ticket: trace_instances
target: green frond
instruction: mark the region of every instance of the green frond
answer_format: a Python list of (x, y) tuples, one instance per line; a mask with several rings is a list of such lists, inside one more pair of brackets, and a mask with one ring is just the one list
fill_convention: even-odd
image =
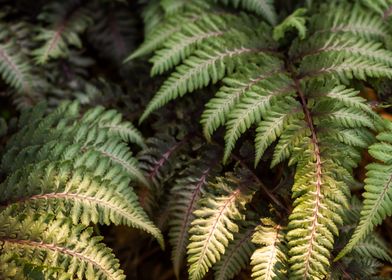
[(205, 105), (205, 109), (201, 118), (201, 123), (203, 127), (204, 136), (210, 140), (212, 135), (218, 128), (226, 123), (228, 115), (239, 102), (241, 98), (246, 92), (251, 90), (253, 86), (263, 81), (272, 77), (282, 71), (283, 67), (283, 62), (275, 57), (266, 55), (260, 55), (259, 60), (257, 64), (249, 63), (240, 68), (234, 73), (228, 76), (222, 80), (223, 85), (212, 99)]
[(174, 34), (180, 31), (184, 22), (192, 22), (196, 21), (203, 16), (192, 14), (180, 14), (170, 17), (164, 21), (157, 27), (152, 30), (145, 39), (141, 46), (125, 59), (125, 63), (133, 59), (149, 54), (163, 46), (163, 43)]
[(343, 250), (338, 255), (337, 260), (352, 250), (370, 233), (375, 226), (381, 224), (384, 219), (392, 214), (391, 200), (392, 192), (391, 184), (392, 180), (392, 169), (391, 165), (392, 159), (392, 134), (389, 132), (384, 132), (377, 136), (379, 143), (374, 144), (370, 147), (369, 152), (378, 162), (368, 164), (367, 169), (367, 177), (365, 180), (365, 187), (363, 207), (359, 224), (349, 242)]
[(278, 20), (277, 21), (277, 16), (274, 5), (275, 0), (213, 0), (216, 2), (221, 2), (225, 4), (226, 5), (231, 5), (235, 7), (236, 8), (240, 7), (241, 8), (248, 11), (253, 12), (264, 17), (266, 21), (272, 25), (276, 25)]
[[(105, 224), (122, 224), (142, 229), (156, 237), (163, 247), (163, 242), (161, 233), (151, 222), (139, 204), (137, 197), (129, 185), (131, 181), (136, 180), (148, 185), (147, 181), (120, 134), (114, 132), (106, 126), (119, 123), (127, 126), (128, 122), (122, 122), (119, 114), (112, 110), (106, 112), (100, 107), (87, 111), (84, 116), (80, 118), (78, 104), (74, 102), (65, 104), (46, 116), (42, 112), (46, 111), (44, 106), (33, 109), (22, 118), (20, 131), (12, 137), (7, 146), (7, 151), (2, 160), (2, 169), (10, 175), (1, 185), (2, 201), (5, 205), (17, 210), (20, 207), (30, 209), (53, 209), (54, 213), (61, 211), (70, 214), (73, 222), (87, 224), (91, 222)], [(33, 122), (23, 122), (30, 114), (36, 117)], [(33, 187), (25, 188), (32, 183)]]
[(276, 225), (270, 218), (263, 218), (261, 221), (262, 225), (257, 226), (253, 235), (252, 241), (257, 247), (251, 257), (252, 275), (252, 279), (259, 280), (287, 279), (287, 247), (284, 230), (280, 225)]
[(141, 16), (143, 18), (144, 28), (144, 33), (145, 37), (148, 37), (154, 30), (164, 19), (164, 11), (161, 5), (162, 0), (152, 0), (146, 2), (142, 11)]
[(48, 5), (40, 15), (39, 18), (49, 24), (49, 28), (40, 28), (38, 35), (34, 38), (38, 41), (43, 43), (41, 46), (33, 51), (37, 64), (43, 64), (47, 63), (49, 59), (68, 56), (70, 45), (81, 49), (82, 45), (79, 35), (85, 31), (87, 27), (93, 23), (91, 17), (89, 8), (82, 5), (77, 1), (71, 1), (67, 2), (55, 2)]
[(375, 78), (379, 78), (383, 77), (388, 78), (392, 78), (392, 72), (391, 67), (386, 64), (372, 61), (365, 58), (334, 56), (326, 54), (321, 54), (316, 56), (306, 57), (302, 62), (300, 68), (300, 76), (304, 78), (321, 77), (319, 76), (328, 77), (336, 77), (344, 81), (350, 80), (354, 78), (362, 80), (366, 80), (367, 77)]
[(217, 280), (226, 280), (233, 279), (242, 269), (246, 268), (250, 261), (250, 258), (255, 249), (254, 245), (251, 241), (255, 228), (255, 223), (251, 222), (244, 222), (244, 225), (240, 225), (239, 233), (234, 234), (234, 239), (230, 243), (220, 261), (213, 266), (215, 278)]
[[(109, 169), (107, 174), (96, 175), (88, 171), (86, 167), (81, 166), (75, 167), (71, 162), (51, 163), (44, 162), (28, 168), (18, 170), (0, 185), (2, 197), (1, 202), (5, 202), (8, 207), (12, 208), (15, 213), (28, 209), (34, 211), (41, 209), (56, 209), (54, 213), (62, 212), (70, 218), (74, 224), (80, 223), (87, 225), (92, 223), (108, 224), (112, 223), (130, 226), (144, 230), (152, 235), (162, 242), (162, 237), (157, 229), (149, 220), (147, 216), (138, 204), (137, 198), (133, 191), (128, 188), (129, 180), (119, 170)], [(108, 166), (102, 161), (97, 163), (98, 167), (103, 168)], [(25, 187), (32, 184), (34, 188)]]
[(234, 23), (229, 24), (229, 20), (234, 21), (237, 18), (232, 16), (218, 15), (211, 14), (205, 16), (200, 20), (193, 22), (188, 22), (182, 26), (181, 31), (173, 34), (164, 44), (162, 49), (155, 52), (154, 57), (149, 61), (153, 63), (151, 71), (152, 76), (163, 73), (172, 68), (191, 55), (196, 50), (197, 46), (203, 43), (203, 45), (207, 39), (215, 40), (216, 37), (222, 36), (227, 33), (234, 31), (229, 29), (228, 27)]
[(105, 279), (116, 280), (125, 279), (125, 276), (119, 266), (119, 262), (105, 245), (101, 243), (102, 237), (92, 236), (93, 230), (80, 225), (76, 226), (69, 222), (65, 217), (54, 219), (47, 215), (43, 217), (38, 217), (45, 212), (38, 213), (28, 212), (15, 216), (10, 215), (7, 210), (0, 214), (0, 263), (7, 263), (5, 271), (3, 267), (0, 270), (0, 275), (16, 276), (28, 272), (28, 267), (40, 267), (46, 279), (68, 279), (76, 277), (80, 279)]
[(384, 49), (382, 42), (372, 41), (368, 41), (358, 37), (346, 34), (342, 35), (321, 36), (316, 34), (305, 42), (299, 41), (299, 40), (294, 43), (290, 49), (290, 56), (295, 59), (304, 58), (311, 56), (316, 56), (322, 54), (332, 54), (335, 56), (341, 56), (347, 58), (360, 58), (362, 57), (374, 62), (383, 63), (390, 66), (392, 65), (391, 51)]
[(392, 2), (389, 0), (361, 0), (361, 3), (373, 10), (382, 16), (383, 19), (387, 20), (391, 16), (392, 10)]
[(196, 217), (193, 221), (189, 231), (190, 237), (187, 249), (190, 279), (202, 279), (212, 265), (221, 260), (223, 254), (225, 253), (230, 241), (234, 239), (234, 233), (238, 232), (239, 228), (235, 221), (245, 220), (242, 213), (245, 208), (245, 204), (250, 201), (252, 195), (240, 185), (240, 181), (231, 177), (227, 179), (218, 179), (217, 183), (208, 185), (209, 192), (199, 200), (199, 206), (193, 213)]
[(294, 28), (298, 31), (298, 35), (300, 39), (305, 39), (307, 30), (306, 25), (306, 19), (305, 15), (308, 11), (304, 8), (300, 8), (298, 9), (297, 9), (282, 22), (274, 28), (273, 33), (273, 38), (277, 41), (283, 38), (284, 38), (286, 32), (293, 28)]
[[(248, 46), (246, 45), (239, 47), (228, 48), (227, 41), (223, 41), (215, 40), (214, 45), (206, 46), (202, 49), (196, 51), (194, 55), (185, 60), (176, 70), (164, 83), (148, 105), (140, 119), (140, 122), (144, 120), (155, 110), (161, 107), (170, 101), (208, 85), (216, 83), (226, 75), (232, 73), (237, 66), (246, 62), (248, 57), (258, 52), (262, 52), (255, 45), (248, 41)], [(246, 37), (245, 42), (249, 39)]]
[(82, 120), (81, 118), (81, 123), (85, 123), (90, 126), (97, 124), (100, 129), (108, 129), (109, 135), (118, 136), (125, 142), (130, 143), (134, 143), (138, 145), (143, 148), (146, 147), (142, 136), (140, 132), (136, 129), (132, 123), (128, 122), (122, 120), (122, 115), (115, 110), (106, 110), (102, 107), (97, 107), (91, 110), (90, 110), (84, 114)]

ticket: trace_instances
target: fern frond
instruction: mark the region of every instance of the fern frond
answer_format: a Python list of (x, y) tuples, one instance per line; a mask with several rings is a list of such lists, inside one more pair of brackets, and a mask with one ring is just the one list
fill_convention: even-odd
[(15, 24), (0, 22), (0, 27), (2, 31), (0, 33), (0, 74), (4, 81), (19, 92), (28, 94), (31, 93), (33, 85), (33, 72), (30, 64), (30, 60), (26, 53), (24, 46), (27, 40), (26, 35), (29, 31), (29, 26), (23, 22)]
[[(309, 28), (310, 26), (309, 34), (350, 34), (366, 40), (374, 40), (386, 43), (389, 34), (388, 28), (384, 23), (382, 18), (366, 9), (363, 8), (359, 3), (353, 4), (346, 3), (344, 2), (332, 1), (321, 6), (318, 13), (315, 13), (310, 20)], [(324, 20), (319, 21), (321, 15)]]
[(362, 80), (366, 80), (367, 77), (376, 78), (384, 77), (388, 78), (392, 78), (392, 72), (391, 67), (383, 63), (374, 62), (365, 58), (350, 57), (346, 58), (341, 56), (335, 56), (324, 54), (325, 55), (306, 57), (302, 62), (300, 68), (300, 76), (304, 78), (311, 77), (317, 77), (321, 76), (328, 77), (336, 77), (344, 81), (350, 80), (354, 78)]
[[(161, 233), (150, 221), (138, 202), (133, 190), (128, 184), (135, 178), (143, 183), (148, 184), (135, 159), (130, 152), (127, 146), (117, 134), (104, 127), (106, 125), (121, 122), (121, 117), (114, 111), (105, 112), (99, 107), (87, 112), (84, 117), (79, 117), (78, 103), (66, 103), (47, 116), (43, 116), (44, 106), (27, 113), (25, 117), (33, 115), (36, 117), (33, 122), (25, 122), (22, 117), (20, 131), (14, 135), (7, 146), (7, 152), (2, 159), (2, 169), (10, 174), (8, 178), (1, 186), (2, 200), (3, 204), (12, 208), (19, 207), (33, 209), (57, 209), (72, 214), (72, 221), (76, 224), (79, 220), (85, 224), (92, 222), (106, 224), (110, 223), (130, 225), (144, 230), (152, 234), (163, 245)], [(34, 181), (33, 187), (26, 190), (26, 186), (30, 185)]]
[(347, 205), (346, 197), (340, 189), (345, 188), (344, 183), (336, 180), (328, 171), (335, 165), (327, 161), (321, 162), (319, 159), (313, 160), (313, 153), (308, 150), (303, 162), (298, 164), (293, 191), (295, 199), (294, 204), (294, 209), (290, 216), (287, 237), (290, 257), (289, 261), (291, 268), (289, 275), (290, 279), (323, 279), (328, 272), (330, 253), (333, 247), (334, 239), (334, 235), (338, 235), (338, 230), (337, 225), (342, 223), (341, 215), (342, 205)]
[(189, 230), (190, 238), (190, 242), (188, 246), (188, 252), (189, 275), (190, 279), (201, 279), (213, 264), (219, 261), (225, 252), (230, 240), (234, 238), (233, 234), (239, 231), (239, 227), (235, 222), (245, 219), (242, 212), (252, 196), (238, 184), (239, 182), (234, 179), (227, 179), (225, 180), (219, 179), (218, 183), (209, 185), (209, 191), (199, 202), (199, 207), (193, 213), (196, 217), (193, 221)]
[(194, 163), (184, 177), (176, 180), (176, 185), (172, 188), (171, 193), (172, 199), (170, 209), (169, 234), (170, 242), (173, 247), (172, 258), (175, 274), (179, 277), (180, 270), (186, 253), (186, 249), (189, 241), (189, 231), (191, 224), (195, 218), (193, 213), (197, 206), (199, 200), (205, 191), (205, 187), (208, 183), (211, 176), (215, 173), (214, 166), (207, 166), (211, 163)]
[(232, 5), (236, 8), (240, 7), (245, 10), (252, 12), (253, 12), (264, 17), (267, 21), (269, 23), (272, 25), (276, 25), (277, 23), (277, 16), (274, 5), (275, 0), (220, 0), (214, 0), (215, 2), (219, 1), (225, 4), (226, 5)]
[(186, 13), (182, 14), (177, 14), (169, 18), (152, 31), (150, 32), (141, 46), (125, 59), (125, 63), (133, 59), (146, 55), (163, 46), (164, 42), (174, 34), (180, 31), (184, 22), (194, 22), (201, 19), (204, 16), (191, 13)]
[[(63, 279), (76, 276), (81, 279), (86, 278), (120, 280), (125, 279), (123, 272), (119, 268), (119, 262), (105, 245), (101, 243), (102, 237), (96, 237), (92, 236), (92, 228), (86, 228), (83, 226), (74, 226), (66, 218), (55, 219), (48, 217), (44, 217), (38, 218), (39, 214), (32, 212), (26, 212), (27, 215), (12, 216), (6, 211), (0, 214), (0, 242), (1, 246), (0, 253), (0, 263), (4, 262), (11, 265), (5, 271), (12, 268), (13, 265), (17, 264), (18, 270), (23, 270), (31, 266), (42, 267), (43, 274), (50, 279)], [(0, 275), (4, 275), (4, 271), (0, 271)], [(9, 275), (13, 271), (8, 271)], [(27, 278), (28, 275), (23, 275)]]
[(190, 56), (190, 54), (194, 52), (196, 46), (209, 39), (213, 39), (217, 37), (222, 36), (230, 31), (228, 25), (228, 20), (235, 20), (236, 18), (232, 16), (220, 16), (212, 14), (213, 15), (207, 15), (198, 21), (186, 23), (181, 29), (181, 32), (174, 33), (164, 44), (163, 49), (157, 51), (152, 59), (149, 61), (153, 63), (151, 71), (151, 75), (161, 74), (170, 69), (186, 58)]
[(251, 241), (255, 228), (255, 224), (252, 222), (244, 222), (244, 225), (240, 225), (239, 233), (234, 234), (234, 239), (230, 243), (220, 261), (216, 263), (213, 267), (216, 280), (227, 280), (232, 279), (243, 269), (249, 264), (250, 258), (255, 249), (254, 245)]
[(368, 0), (361, 0), (361, 3), (370, 8), (381, 15), (384, 20), (388, 20), (392, 13), (392, 2), (389, 0), (376, 0), (372, 1)]
[(228, 48), (225, 41), (220, 42), (216, 40), (213, 46), (207, 46), (201, 50), (196, 51), (194, 55), (185, 60), (183, 64), (177, 67), (175, 72), (167, 79), (148, 105), (140, 119), (140, 122), (144, 120), (155, 110), (161, 107), (170, 101), (189, 92), (199, 89), (212, 83), (214, 84), (220, 80), (228, 73), (232, 73), (239, 64), (244, 63), (251, 54), (262, 51), (256, 47), (251, 45), (240, 47)]
[(252, 279), (259, 280), (287, 279), (287, 246), (285, 238), (285, 234), (281, 226), (277, 225), (270, 219), (265, 218), (261, 220), (262, 225), (257, 226), (253, 235), (252, 242), (258, 247), (251, 256), (252, 274)]
[(74, 46), (80, 48), (82, 45), (79, 34), (83, 33), (92, 22), (90, 11), (88, 8), (82, 5), (77, 1), (70, 1), (65, 3), (57, 2), (50, 4), (46, 7), (45, 11), (40, 14), (39, 18), (49, 23), (50, 25), (49, 29), (41, 28), (35, 40), (42, 42), (44, 44), (33, 51), (37, 64), (45, 64), (48, 60), (52, 58), (67, 57), (69, 52), (69, 47)]
[(370, 163), (367, 167), (367, 177), (365, 180), (365, 188), (363, 208), (361, 211), (361, 217), (358, 226), (349, 242), (343, 250), (339, 254), (337, 258), (338, 259), (345, 255), (356, 247), (358, 243), (362, 241), (371, 231), (376, 225), (380, 224), (384, 219), (392, 214), (392, 208), (390, 205), (392, 204), (391, 195), (392, 169), (391, 165), (392, 159), (391, 152), (392, 154), (392, 134), (388, 132), (384, 132), (377, 136), (377, 138), (380, 142), (375, 144), (370, 147), (369, 152), (380, 163)]
[(253, 86), (251, 90), (246, 92), (239, 102), (228, 115), (228, 120), (226, 125), (227, 129), (225, 136), (225, 146), (224, 161), (226, 161), (234, 147), (236, 142), (242, 133), (243, 133), (253, 124), (260, 122), (265, 117), (266, 113), (273, 104), (285, 103), (291, 105), (296, 103), (293, 97), (295, 93), (291, 78), (284, 74), (277, 74), (270, 79), (266, 79)]
[(292, 28), (293, 28), (297, 29), (299, 38), (303, 40), (306, 36), (307, 29), (305, 25), (306, 24), (306, 20), (305, 15), (307, 11), (305, 8), (300, 8), (295, 10), (292, 14), (285, 18), (283, 22), (276, 26), (273, 31), (273, 38), (277, 41), (283, 38), (284, 38), (286, 32)]
[[(291, 126), (296, 120), (304, 118), (302, 111), (298, 104), (294, 109), (290, 106), (284, 104), (280, 105), (272, 107), (270, 111), (266, 113), (265, 119), (258, 123), (256, 130), (255, 143), (256, 154), (255, 157), (255, 166), (257, 166), (267, 148), (275, 141), (280, 137), (281, 137), (283, 132)], [(279, 157), (279, 162), (283, 160), (283, 158)]]
[(296, 59), (301, 58), (305, 58), (309, 56), (314, 56), (326, 53), (327, 54), (332, 54), (335, 56), (339, 55), (347, 58), (354, 57), (358, 58), (362, 57), (374, 62), (383, 63), (390, 66), (392, 65), (391, 52), (383, 48), (383, 44), (381, 42), (373, 41), (368, 41), (354, 36), (344, 35), (323, 36), (315, 35), (304, 43), (297, 41), (290, 49), (290, 55)]
[(247, 64), (240, 68), (234, 73), (223, 79), (223, 85), (213, 98), (207, 103), (201, 118), (201, 123), (203, 127), (204, 136), (210, 140), (213, 132), (226, 123), (229, 114), (238, 103), (246, 92), (251, 90), (253, 86), (263, 81), (272, 77), (282, 71), (283, 67), (282, 61), (274, 57), (265, 55), (261, 55), (257, 64)]

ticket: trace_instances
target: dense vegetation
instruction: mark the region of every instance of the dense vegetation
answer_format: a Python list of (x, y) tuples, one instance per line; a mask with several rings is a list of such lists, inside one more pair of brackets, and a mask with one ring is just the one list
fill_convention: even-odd
[(392, 223), (392, 127), (390, 111), (392, 83), (392, 0), (295, 1), (271, 0), (88, 0), (46, 1), (0, 0), (0, 279), (288, 279), (389, 279), (392, 275)]

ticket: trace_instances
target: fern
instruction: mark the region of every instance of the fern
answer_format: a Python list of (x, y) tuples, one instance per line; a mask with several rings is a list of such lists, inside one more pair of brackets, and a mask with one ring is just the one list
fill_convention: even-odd
[(187, 248), (189, 268), (189, 275), (190, 279), (201, 279), (212, 265), (221, 259), (230, 240), (234, 238), (233, 234), (239, 231), (239, 228), (235, 221), (243, 220), (244, 216), (241, 212), (244, 210), (245, 204), (252, 198), (242, 186), (237, 186), (238, 182), (237, 180), (229, 178), (225, 180), (218, 180), (216, 184), (208, 186), (211, 190), (208, 194), (199, 201), (200, 205), (194, 212), (195, 218), (192, 223), (189, 232), (190, 236), (189, 240), (190, 242)]
[(70, 45), (80, 48), (82, 44), (78, 34), (82, 33), (92, 22), (90, 12), (88, 8), (83, 6), (79, 1), (73, 0), (67, 3), (54, 2), (48, 5), (40, 15), (40, 19), (46, 22), (50, 25), (48, 28), (42, 28), (36, 37), (36, 40), (42, 42), (42, 46), (33, 51), (37, 64), (45, 64), (49, 59), (69, 56), (68, 55)]
[(0, 27), (2, 31), (0, 34), (0, 72), (2, 79), (19, 92), (30, 93), (33, 91), (33, 74), (29, 60), (22, 46), (19, 41), (21, 36), (25, 37), (25, 33), (28, 31), (28, 27), (23, 22), (9, 26), (4, 22), (0, 22)]
[[(75, 273), (79, 278), (88, 277), (110, 279), (125, 279), (118, 267), (118, 263), (109, 250), (99, 243), (100, 237), (91, 237), (91, 229), (84, 228), (92, 223), (126, 225), (141, 229), (153, 235), (163, 245), (161, 233), (150, 221), (137, 201), (137, 197), (129, 185), (133, 177), (146, 182), (134, 159), (123, 141), (134, 140), (141, 141), (140, 135), (128, 122), (122, 122), (119, 114), (114, 111), (105, 111), (99, 107), (86, 112), (80, 119), (78, 103), (66, 103), (47, 116), (44, 114), (45, 106), (36, 107), (22, 116), (19, 123), (20, 129), (9, 141), (1, 166), (8, 176), (0, 186), (2, 196), (0, 217), (3, 226), (0, 230), (1, 259), (7, 263), (19, 265), (22, 269), (26, 266), (37, 266), (44, 275), (62, 278)], [(114, 125), (125, 128), (126, 132), (112, 129)], [(11, 272), (5, 269), (2, 273), (7, 276)]]
[(185, 174), (183, 178), (178, 179), (175, 186), (171, 190), (171, 196), (173, 197), (170, 208), (170, 218), (169, 225), (170, 229), (169, 233), (170, 241), (173, 247), (172, 257), (174, 269), (178, 278), (179, 276), (181, 267), (185, 256), (189, 238), (189, 230), (192, 222), (194, 221), (195, 217), (193, 213), (201, 197), (205, 192), (205, 188), (210, 178), (216, 172), (214, 166), (209, 166), (209, 162), (202, 162), (195, 164)]
[[(297, 10), (273, 30), (263, 23), (257, 25), (250, 16), (241, 27), (233, 20), (218, 27), (214, 25), (200, 31), (199, 21), (186, 16), (186, 3), (181, 11), (169, 18), (178, 20), (167, 36), (167, 44), (156, 44), (148, 51), (161, 48), (152, 60), (154, 64), (153, 74), (161, 73), (177, 65), (174, 71), (166, 80), (148, 105), (140, 120), (144, 121), (152, 112), (172, 100), (221, 81), (222, 85), (214, 97), (207, 104), (201, 119), (205, 137), (210, 141), (213, 133), (221, 126), (226, 126), (224, 157), (222, 161), (227, 162), (239, 138), (252, 127), (256, 126), (255, 147), (256, 167), (271, 144), (273, 151), (271, 162), (272, 167), (287, 161), (296, 167), (292, 196), (294, 200), (287, 230), (287, 273), (281, 272), (280, 276), (292, 279), (324, 279), (329, 273), (331, 255), (350, 195), (349, 186), (355, 184), (351, 174), (361, 159), (361, 150), (374, 142), (371, 131), (383, 130), (385, 126), (379, 117), (353, 87), (353, 80), (367, 80), (371, 78), (391, 78), (390, 53), (385, 47), (389, 31), (378, 15), (367, 11), (358, 3), (354, 4), (333, 2), (312, 7), (312, 16), (305, 22), (304, 10)], [(212, 249), (210, 258), (203, 260), (203, 252), (189, 259), (191, 279), (200, 279), (219, 258), (228, 245), (224, 242), (223, 246)], [(285, 39), (278, 43), (271, 39), (283, 39), (289, 27), (294, 25), (299, 31), (299, 36), (287, 47)], [(223, 32), (212, 40), (201, 35), (210, 32)], [(199, 27), (194, 29), (180, 28), (181, 23)], [(163, 38), (152, 34), (145, 42)], [(231, 34), (226, 32), (227, 28), (236, 32), (235, 39)], [(214, 12), (214, 8), (209, 8), (208, 12)]]
[(252, 272), (252, 278), (257, 280), (262, 279), (287, 279), (286, 275), (287, 269), (287, 261), (286, 257), (287, 253), (287, 247), (284, 232), (282, 228), (269, 219), (261, 219), (262, 224), (257, 227), (252, 239), (252, 242), (256, 244), (259, 248), (255, 250), (251, 258)]

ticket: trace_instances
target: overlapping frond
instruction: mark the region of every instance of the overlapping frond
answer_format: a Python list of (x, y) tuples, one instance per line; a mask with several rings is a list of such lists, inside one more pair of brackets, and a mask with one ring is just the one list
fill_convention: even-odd
[(199, 200), (205, 192), (205, 188), (209, 180), (216, 172), (216, 167), (210, 164), (212, 162), (202, 160), (193, 163), (185, 173), (182, 178), (176, 179), (176, 185), (171, 190), (169, 232), (170, 242), (173, 248), (172, 255), (172, 259), (175, 272), (178, 278), (186, 253), (186, 249), (189, 242), (189, 231), (191, 224), (195, 218), (194, 211), (197, 208)]
[(252, 238), (252, 242), (256, 245), (256, 249), (251, 257), (252, 273), (252, 279), (258, 280), (287, 279), (287, 247), (284, 230), (281, 226), (275, 224), (271, 219), (263, 218), (261, 221), (262, 225), (257, 226)]
[[(97, 237), (90, 237), (90, 230), (84, 228), (92, 223), (126, 225), (143, 230), (154, 236), (163, 248), (162, 234), (150, 220), (140, 205), (137, 197), (130, 185), (131, 181), (139, 180), (143, 184), (148, 183), (126, 144), (130, 140), (143, 141), (139, 134), (132, 125), (121, 120), (121, 115), (112, 110), (105, 111), (100, 107), (87, 111), (84, 116), (80, 116), (78, 104), (74, 102), (64, 104), (48, 115), (44, 114), (46, 107), (42, 105), (24, 113), (19, 122), (20, 130), (9, 140), (1, 167), (8, 177), (0, 185), (0, 216), (4, 221), (4, 235), (0, 234), (0, 241), (6, 244), (0, 251), (2, 257), (12, 264), (15, 259), (7, 257), (15, 254), (13, 249), (17, 250), (16, 260), (38, 267), (43, 274), (50, 276), (51, 270), (62, 279), (56, 267), (59, 265), (66, 273), (77, 274), (79, 278), (90, 277), (97, 279), (124, 279), (118, 268), (117, 262), (107, 249), (97, 243)], [(29, 225), (24, 225), (24, 219), (35, 217), (35, 213), (42, 218), (25, 222), (33, 224), (34, 232), (29, 232)], [(113, 127), (121, 127), (126, 130), (113, 130)], [(22, 235), (16, 239), (14, 230)], [(35, 257), (43, 262), (34, 264)], [(60, 239), (53, 239), (52, 233)], [(54, 232), (57, 226), (60, 233)]]
[(57, 219), (49, 216), (44, 212), (35, 213), (30, 211), (14, 216), (6, 210), (0, 213), (0, 263), (6, 266), (0, 265), (0, 275), (2, 279), (31, 279), (30, 273), (34, 268), (38, 272), (39, 278), (52, 279), (64, 279), (76, 277), (80, 279), (106, 279), (115, 280), (126, 279), (119, 267), (119, 262), (107, 247), (101, 241), (102, 237), (93, 236), (93, 229), (80, 225), (74, 225), (64, 216)]
[(250, 258), (255, 249), (255, 247), (251, 240), (253, 234), (255, 230), (255, 223), (247, 221), (240, 224), (240, 228), (238, 233), (234, 234), (234, 239), (230, 243), (220, 261), (216, 263), (213, 267), (215, 272), (215, 279), (222, 280), (233, 279), (242, 269), (246, 268), (250, 261)]
[(196, 216), (191, 224), (189, 244), (187, 249), (190, 279), (200, 279), (204, 276), (211, 266), (220, 260), (225, 252), (230, 241), (234, 239), (234, 233), (238, 232), (239, 228), (236, 222), (244, 219), (243, 211), (245, 208), (245, 204), (249, 201), (252, 196), (245, 187), (240, 185), (239, 179), (229, 178), (224, 179), (218, 179), (217, 183), (212, 183), (208, 186), (209, 192), (199, 200), (199, 207), (192, 213)]

